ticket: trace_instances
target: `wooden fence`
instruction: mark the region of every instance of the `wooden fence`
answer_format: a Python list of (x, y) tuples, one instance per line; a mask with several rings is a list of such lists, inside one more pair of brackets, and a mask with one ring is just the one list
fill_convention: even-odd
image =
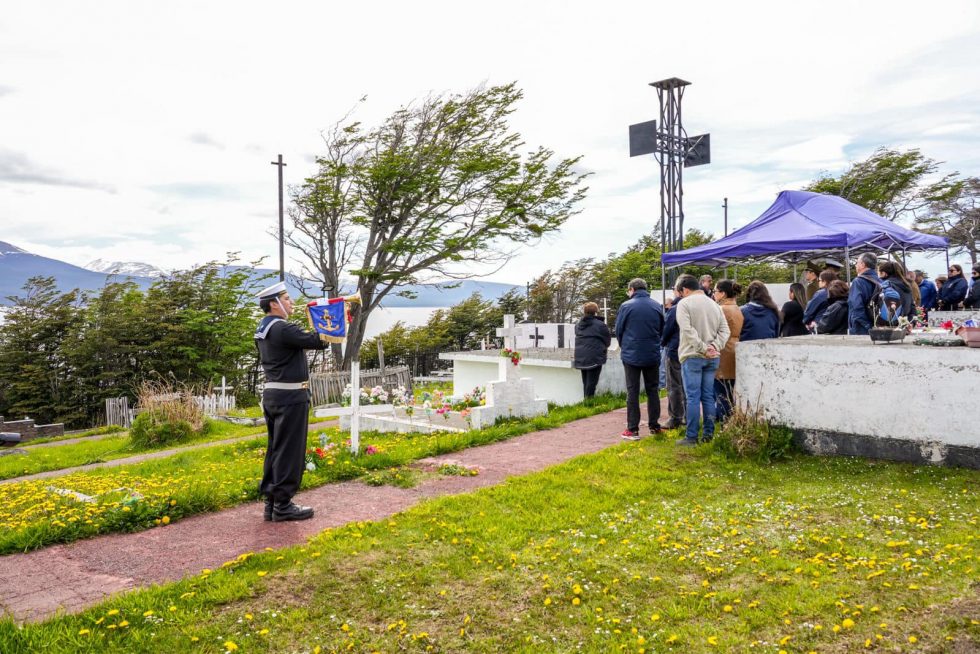
[[(344, 371), (324, 373), (312, 373), (310, 378), (313, 406), (320, 406), (335, 402), (340, 402), (345, 388), (350, 382), (350, 371)], [(412, 386), (412, 375), (408, 366), (393, 366), (383, 369), (374, 369), (360, 370), (360, 387), (368, 387), (381, 386), (387, 390), (400, 386), (410, 390)]]
[(236, 409), (235, 395), (222, 395), (211, 394), (206, 396), (195, 396), (193, 401), (208, 415), (215, 415), (221, 412)]
[(117, 398), (109, 398), (105, 400), (106, 408), (106, 425), (119, 425), (125, 428), (131, 427), (136, 412), (128, 407), (128, 398), (124, 396)]

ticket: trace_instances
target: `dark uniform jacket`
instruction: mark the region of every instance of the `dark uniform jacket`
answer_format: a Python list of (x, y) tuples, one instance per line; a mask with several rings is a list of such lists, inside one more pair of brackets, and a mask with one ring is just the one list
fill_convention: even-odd
[(578, 369), (590, 369), (605, 365), (607, 358), (607, 350), (611, 342), (610, 332), (606, 324), (593, 315), (586, 315), (575, 325), (575, 344), (573, 368)]
[(971, 309), (980, 309), (980, 280), (974, 279), (973, 285), (970, 289), (964, 301), (964, 308)]
[[(308, 365), (304, 349), (325, 349), (328, 344), (323, 342), (317, 334), (305, 331), (296, 325), (276, 316), (266, 316), (261, 321), (255, 335), (255, 341), (259, 351), (261, 364), (265, 373), (266, 382), (306, 382), (309, 378)], [(281, 389), (264, 389), (263, 394), (263, 404), (276, 405), (280, 406), (307, 402), (309, 398), (308, 389), (285, 390)]]
[(965, 278), (961, 275), (949, 276), (946, 282), (938, 292), (939, 302), (942, 310), (956, 310), (958, 306), (966, 297), (968, 284)]

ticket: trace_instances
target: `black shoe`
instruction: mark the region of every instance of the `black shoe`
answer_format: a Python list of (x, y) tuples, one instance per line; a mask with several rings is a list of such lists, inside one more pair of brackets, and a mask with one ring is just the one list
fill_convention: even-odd
[(297, 505), (291, 502), (284, 504), (276, 504), (273, 511), (272, 518), (273, 522), (306, 520), (312, 518), (314, 514), (313, 508), (304, 506)]
[(273, 505), (274, 503), (271, 497), (267, 497), (264, 502), (264, 521), (273, 521)]
[(698, 444), (696, 440), (692, 440), (685, 437), (675, 441), (675, 445), (682, 446), (687, 446), (692, 447)]
[(650, 434), (651, 436), (656, 435), (663, 433), (664, 429), (661, 425), (657, 424), (649, 427)]

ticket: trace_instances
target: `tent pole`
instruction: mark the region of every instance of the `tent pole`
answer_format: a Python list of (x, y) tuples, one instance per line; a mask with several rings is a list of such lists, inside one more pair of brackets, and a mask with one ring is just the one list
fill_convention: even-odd
[(665, 305), (666, 301), (666, 276), (665, 265), (661, 257), (661, 275), (662, 297), (662, 305)]
[(849, 251), (849, 246), (845, 245), (845, 260), (844, 264), (846, 272), (846, 279), (848, 284), (852, 283), (851, 282), (850, 258)]
[(946, 259), (946, 264), (947, 272), (950, 265), (949, 252), (949, 248), (947, 247), (945, 251)]

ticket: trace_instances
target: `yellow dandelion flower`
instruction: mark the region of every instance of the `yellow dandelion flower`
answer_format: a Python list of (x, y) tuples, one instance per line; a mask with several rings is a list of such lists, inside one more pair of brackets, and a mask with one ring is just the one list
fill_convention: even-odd
[(165, 515), (161, 519), (162, 524), (167, 526), (170, 522), (170, 517)]
[(842, 621), (841, 626), (845, 629), (850, 629), (854, 627), (855, 626), (855, 622), (851, 619), (847, 618)]
[(718, 644), (718, 638), (715, 636), (711, 636), (707, 638), (707, 643), (712, 646), (717, 646)]
[(545, 606), (547, 606), (551, 605), (552, 601), (550, 597), (546, 597), (543, 602)]
[(580, 605), (581, 601), (580, 601), (579, 597), (575, 597), (572, 599), (572, 603), (575, 607), (576, 606)]
[(733, 607), (730, 605), (726, 605), (722, 608), (725, 613), (729, 613), (733, 611)]
[(235, 651), (239, 649), (237, 645), (232, 641), (224, 641), (223, 645), (226, 651)]
[(660, 615), (655, 613), (656, 614), (652, 614), (650, 619), (654, 622), (658, 621), (662, 618), (661, 617)]
[(118, 609), (113, 609), (108, 611), (106, 615), (108, 616), (112, 616), (120, 614)]
[(124, 620), (123, 620), (117, 625), (121, 628), (127, 627), (129, 625), (128, 621)]
[(148, 617), (153, 615), (154, 613), (154, 611), (152, 610), (148, 610), (143, 613), (143, 617)]
[(908, 637), (908, 642), (913, 644), (917, 642), (918, 640), (918, 638), (916, 636), (912, 635)]
[(268, 573), (269, 572), (263, 570), (257, 572), (257, 576), (262, 577), (266, 576)]
[(81, 629), (78, 633), (79, 636), (86, 635), (90, 633), (90, 630), (88, 629)]

